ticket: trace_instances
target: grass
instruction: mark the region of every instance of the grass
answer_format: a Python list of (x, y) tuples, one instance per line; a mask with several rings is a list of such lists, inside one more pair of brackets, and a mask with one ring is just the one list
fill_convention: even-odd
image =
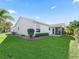
[(4, 34), (0, 35), (0, 59), (69, 59), (69, 50), (70, 40), (74, 38), (68, 36), (54, 37), (51, 36), (44, 39), (29, 41), (31, 40), (24, 40), (24, 39), (13, 36), (11, 35)]
[(2, 43), (7, 36), (6, 34), (5, 36), (5, 32), (4, 34), (0, 34), (0, 45)]

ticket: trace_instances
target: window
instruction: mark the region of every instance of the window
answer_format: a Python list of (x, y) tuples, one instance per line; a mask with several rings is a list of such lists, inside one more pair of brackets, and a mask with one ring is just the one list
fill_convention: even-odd
[(18, 29), (19, 31), (19, 26)]
[(39, 30), (37, 27), (36, 32), (40, 32), (40, 28)]
[(54, 35), (54, 29), (53, 27), (52, 32)]
[(40, 24), (38, 22), (36, 25), (36, 32), (40, 32)]
[(49, 29), (50, 31), (50, 26)]

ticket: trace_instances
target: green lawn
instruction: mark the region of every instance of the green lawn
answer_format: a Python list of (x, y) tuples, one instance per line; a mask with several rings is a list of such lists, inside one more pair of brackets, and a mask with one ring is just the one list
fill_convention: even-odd
[(47, 39), (34, 40), (30, 41), (32, 40), (26, 40), (10, 35), (5, 34), (7, 35), (3, 34), (1, 34), (0, 37), (0, 59), (69, 59), (69, 52), (70, 40), (73, 40), (73, 38), (68, 36), (54, 37), (51, 36), (46, 38)]

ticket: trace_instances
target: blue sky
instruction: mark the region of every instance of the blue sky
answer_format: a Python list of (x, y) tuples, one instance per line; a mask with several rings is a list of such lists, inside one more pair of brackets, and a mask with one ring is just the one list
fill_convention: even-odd
[(28, 18), (35, 19), (35, 20), (50, 24), (59, 23), (64, 23), (69, 24), (67, 23), (75, 19), (79, 20), (79, 0), (0, 0), (0, 8), (6, 9), (10, 11), (11, 14), (15, 19), (14, 23), (16, 23), (17, 20), (19, 16), (23, 16)]

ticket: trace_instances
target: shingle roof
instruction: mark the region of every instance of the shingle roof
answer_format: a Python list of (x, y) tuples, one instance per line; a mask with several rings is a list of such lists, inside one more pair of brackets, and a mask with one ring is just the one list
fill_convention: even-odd
[(19, 20), (23, 18), (23, 19), (35, 22), (41, 24), (46, 25), (52, 27), (64, 27), (66, 25), (64, 23), (54, 24), (49, 25), (42, 22), (41, 22), (31, 19), (20, 16), (18, 20), (15, 25), (16, 26), (19, 21)]
[(24, 18), (25, 20), (29, 20), (37, 23), (49, 26), (48, 24), (42, 22), (36, 21), (36, 20), (24, 17), (21, 16), (21, 18)]
[(64, 27), (65, 25), (65, 23), (60, 23), (58, 24), (52, 24), (49, 26), (54, 27)]

